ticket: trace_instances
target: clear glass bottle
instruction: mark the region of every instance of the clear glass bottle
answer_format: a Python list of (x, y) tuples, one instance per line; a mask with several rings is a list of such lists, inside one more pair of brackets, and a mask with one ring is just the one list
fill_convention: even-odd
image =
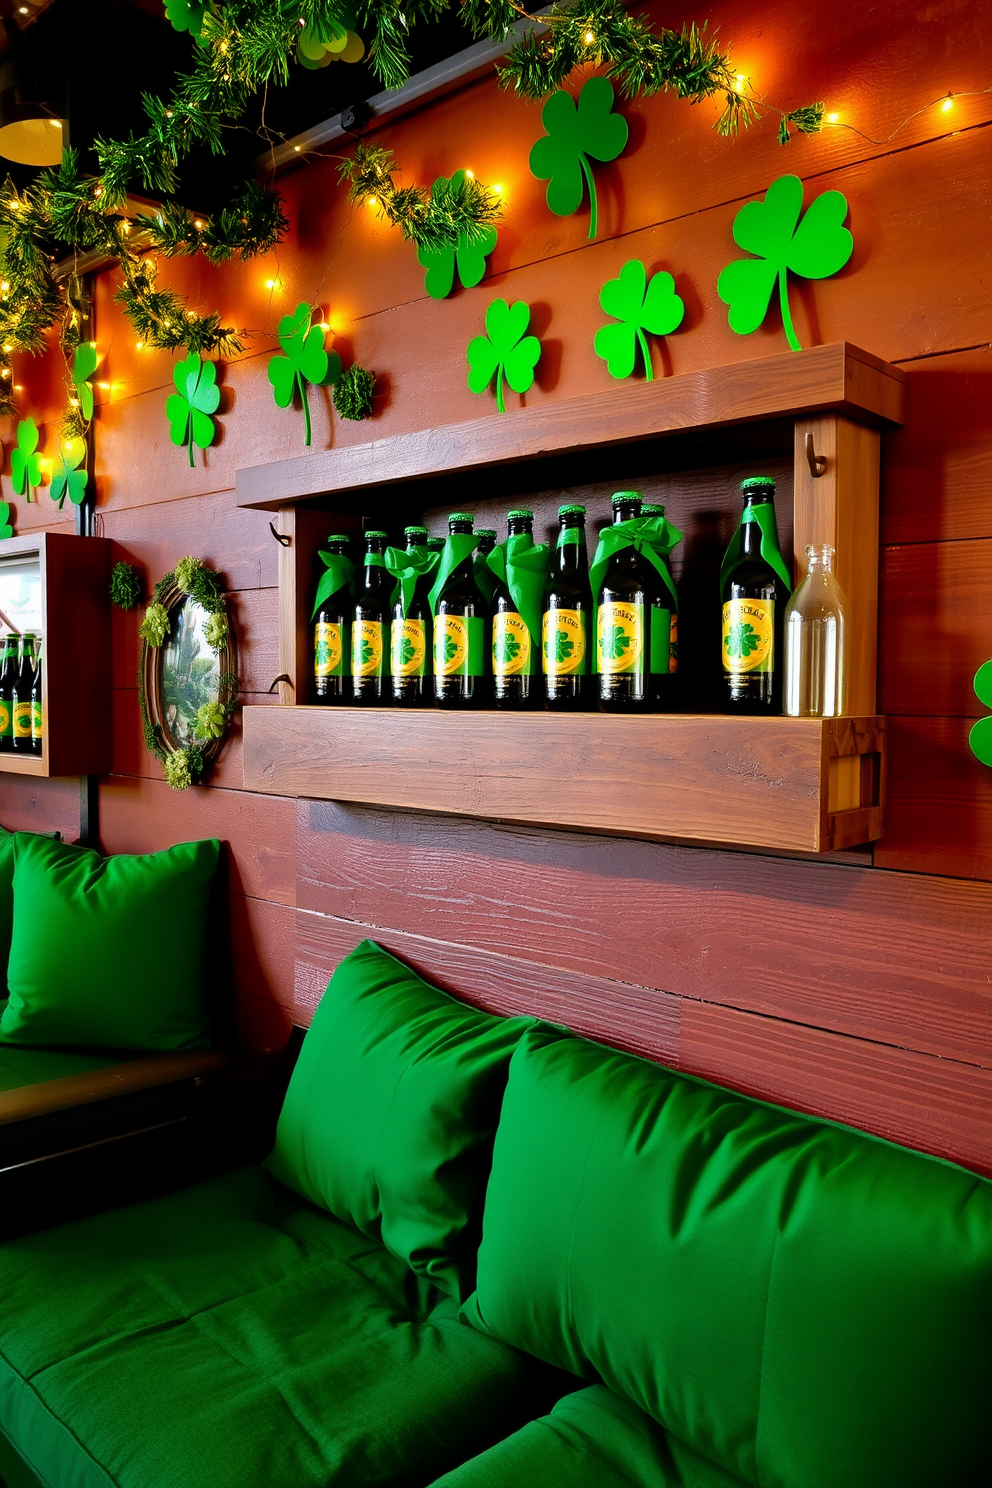
[(784, 712), (790, 716), (834, 717), (845, 712), (846, 675), (845, 598), (833, 572), (834, 548), (829, 545), (806, 546), (807, 574), (788, 602), (785, 618), (785, 684)]

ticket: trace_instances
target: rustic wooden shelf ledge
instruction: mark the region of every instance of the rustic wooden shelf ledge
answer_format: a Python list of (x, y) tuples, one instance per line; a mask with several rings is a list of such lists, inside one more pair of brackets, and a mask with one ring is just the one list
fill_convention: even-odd
[(714, 715), (495, 714), (304, 706), (249, 706), (244, 709), (244, 788), (289, 797), (332, 799), (630, 837), (813, 852), (856, 846), (881, 836), (885, 721), (876, 717), (829, 719), (743, 718)]

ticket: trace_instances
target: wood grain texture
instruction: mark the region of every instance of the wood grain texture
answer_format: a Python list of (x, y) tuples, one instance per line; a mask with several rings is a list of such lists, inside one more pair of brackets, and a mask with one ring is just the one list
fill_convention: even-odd
[(973, 720), (965, 718), (890, 717), (888, 721), (890, 747), (885, 837), (874, 847), (878, 866), (910, 872), (992, 880), (992, 771), (971, 755), (967, 737)]
[(78, 779), (74, 777), (37, 779), (21, 778), (4, 772), (0, 777), (0, 823), (7, 831), (51, 832), (58, 831), (67, 842), (77, 842), (80, 830), (80, 791)]
[(299, 802), (297, 833), (299, 909), (353, 922), (375, 938), (388, 929), (556, 968), (561, 974), (632, 984), (973, 1063), (992, 1064), (992, 992), (988, 930), (992, 909), (992, 886), (895, 873), (825, 862), (811, 863), (387, 811), (332, 802)]
[(230, 926), (234, 987), (238, 994), (276, 1003), (291, 1011), (294, 1005), (295, 911), (291, 906), (233, 893), (230, 897)]
[(249, 515), (237, 508), (233, 488), (177, 500), (163, 499), (160, 488), (137, 487), (134, 492), (143, 504), (98, 511), (98, 528), (113, 543), (112, 561), (125, 560), (144, 570), (149, 587), (174, 567), (178, 560), (190, 552), (220, 572), (231, 591), (277, 587), (278, 545), (269, 531), (269, 517), (261, 512)]

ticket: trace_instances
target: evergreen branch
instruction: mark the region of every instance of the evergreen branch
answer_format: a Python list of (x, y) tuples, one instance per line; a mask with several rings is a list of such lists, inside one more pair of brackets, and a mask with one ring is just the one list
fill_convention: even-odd
[(396, 166), (392, 152), (378, 145), (362, 144), (356, 147), (353, 157), (342, 161), (339, 167), (339, 182), (348, 182), (349, 197), (356, 202), (373, 201), (390, 223), (400, 228), (404, 238), (429, 251), (453, 245), (464, 232), (469, 242), (477, 241), (500, 217), (498, 198), (482, 183), (467, 177), (459, 184), (442, 177), (430, 190), (421, 186), (397, 187), (395, 180)]

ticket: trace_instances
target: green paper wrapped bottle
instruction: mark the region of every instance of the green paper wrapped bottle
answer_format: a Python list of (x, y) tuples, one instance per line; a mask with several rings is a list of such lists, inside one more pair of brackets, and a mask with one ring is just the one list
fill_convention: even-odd
[(497, 544), (497, 534), (494, 529), (476, 528), (477, 547), (473, 565), (476, 580), (487, 602), (492, 606), (496, 582), (496, 578), (488, 564), (488, 555), (493, 552)]
[[(344, 583), (321, 602), (314, 619), (314, 693), (318, 703), (341, 703), (349, 700), (351, 692), (350, 662), (351, 628), (354, 595), (351, 583)], [(347, 558), (349, 539), (345, 534), (331, 534), (326, 541), (326, 551), (335, 557)]]
[[(673, 597), (672, 591), (662, 585), (655, 602), (658, 608), (667, 608), (669, 616), (669, 635), (667, 672), (664, 667), (663, 641), (660, 654), (653, 657), (652, 678), (655, 705), (660, 709), (670, 711), (678, 706), (678, 636), (679, 614), (677, 597)], [(664, 518), (666, 510), (664, 505), (646, 502), (642, 507), (642, 516)], [(669, 553), (659, 552), (659, 556), (675, 588)]]
[(381, 705), (389, 702), (389, 641), (392, 616), (392, 597), (393, 581), (385, 566), (386, 532), (379, 530), (368, 530), (365, 534), (366, 549), (361, 582), (356, 594), (351, 637), (351, 673), (353, 702), (362, 705)]
[[(399, 706), (423, 706), (433, 703), (433, 683), (431, 669), (433, 628), (429, 597), (434, 574), (427, 572), (419, 578), (405, 613), (401, 594), (397, 594), (392, 613), (390, 649), (390, 669), (392, 701)], [(417, 559), (427, 554), (428, 532), (423, 526), (409, 526), (404, 529), (407, 553)]]
[(545, 703), (548, 708), (557, 711), (580, 710), (589, 706), (590, 678), (590, 658), (593, 608), (588, 569), (585, 528), (586, 508), (580, 505), (567, 505), (558, 508), (559, 533), (543, 610), (542, 625), (542, 651)]
[(41, 633), (37, 638), (34, 672), (31, 690), (31, 752), (40, 756), (43, 752), (44, 725), (43, 690), (43, 646)]
[(740, 524), (728, 548), (721, 569), (722, 609), (721, 651), (724, 705), (729, 712), (752, 714), (779, 714), (782, 710), (784, 612), (791, 588), (779, 547), (774, 505), (775, 481), (769, 476), (754, 476), (741, 482), (742, 510)]
[[(631, 545), (612, 554), (597, 596), (596, 662), (599, 678), (598, 699), (602, 711), (646, 711), (652, 707), (651, 672), (651, 607), (657, 591), (657, 580), (649, 562)], [(625, 491), (614, 494), (612, 500), (614, 524), (636, 520), (642, 513), (642, 498), (638, 492)]]
[[(493, 697), (497, 708), (510, 710), (531, 708), (540, 702), (540, 660), (538, 646), (531, 634), (506, 581), (496, 579), (493, 596), (492, 649)], [(516, 508), (507, 513), (508, 538), (523, 537), (533, 540), (533, 512)]]
[(18, 636), (11, 631), (6, 638), (3, 656), (3, 665), (0, 674), (0, 751), (9, 753), (13, 751), (13, 693), (19, 668), (18, 653)]
[(20, 650), (20, 663), (16, 680), (13, 687), (12, 716), (13, 749), (17, 753), (32, 754), (32, 732), (31, 727), (32, 715), (31, 696), (34, 677), (34, 652), (35, 638), (34, 633), (24, 632)]
[(472, 516), (456, 512), (449, 517), (449, 535), (440, 564), (441, 581), (435, 580), (434, 599), (434, 678), (435, 700), (439, 706), (454, 708), (477, 708), (485, 705), (491, 699), (491, 681), (488, 654), (490, 643), (490, 607), (475, 578), (473, 557), (475, 546)]

